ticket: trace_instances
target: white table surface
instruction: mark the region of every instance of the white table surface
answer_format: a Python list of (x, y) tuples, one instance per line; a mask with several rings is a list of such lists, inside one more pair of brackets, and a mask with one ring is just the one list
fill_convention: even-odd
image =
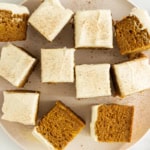
[[(0, 150), (23, 150), (13, 141), (12, 141), (2, 129), (0, 126)], [(150, 150), (150, 129), (147, 134), (135, 145), (131, 148), (129, 149), (132, 150)], [(150, 13), (150, 1), (148, 0), (128, 0), (133, 2), (140, 7), (142, 7), (149, 10)], [(7, 0), (7, 2), (19, 2), (22, 0)], [(4, 2), (4, 0), (0, 0), (0, 2)]]

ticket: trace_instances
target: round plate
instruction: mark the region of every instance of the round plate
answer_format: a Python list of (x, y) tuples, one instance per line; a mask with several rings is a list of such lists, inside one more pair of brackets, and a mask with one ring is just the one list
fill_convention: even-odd
[[(150, 90), (139, 93), (134, 94), (123, 99), (116, 97), (111, 96), (109, 97), (101, 97), (90, 99), (83, 99), (77, 100), (75, 97), (75, 84), (42, 84), (40, 78), (40, 61), (39, 62), (35, 69), (31, 75), (28, 81), (23, 89), (40, 91), (41, 93), (39, 109), (38, 118), (40, 118), (49, 111), (57, 100), (60, 100), (68, 106), (86, 121), (86, 127), (82, 131), (66, 148), (66, 150), (96, 150), (103, 149), (107, 150), (126, 149), (132, 145), (140, 139), (145, 133), (150, 126), (150, 113), (149, 104)], [(133, 134), (131, 143), (98, 143), (93, 140), (90, 136), (90, 129), (89, 127), (91, 115), (91, 106), (95, 104), (101, 104), (104, 103), (114, 103), (130, 105), (135, 105), (135, 112), (133, 128)], [(74, 47), (74, 33), (72, 24), (68, 24), (52, 43), (49, 42), (35, 30), (30, 26), (28, 28), (28, 35), (26, 41), (16, 42), (12, 42), (15, 44), (24, 48), (40, 60), (40, 50), (42, 48), (58, 48), (67, 47), (69, 48)], [(62, 4), (67, 8), (71, 9), (74, 11), (78, 10), (97, 9), (111, 9), (112, 13), (113, 19), (114, 20), (120, 19), (125, 16), (128, 15), (132, 7), (127, 1), (123, 0), (84, 0), (80, 1), (74, 0), (61, 0)], [(114, 40), (114, 48), (109, 50), (100, 49), (94, 50), (90, 49), (82, 50), (77, 50), (75, 54), (75, 64), (89, 64), (108, 63), (112, 64), (125, 61), (127, 58), (120, 55)], [(3, 127), (8, 133), (11, 136), (17, 141), (23, 149), (29, 150), (42, 150), (46, 147), (34, 138), (31, 133), (34, 126), (26, 126), (16, 123), (8, 122), (0, 119), (0, 122)], [(0, 107), (2, 107), (3, 99), (2, 90), (12, 90), (16, 88), (9, 83), (5, 79), (0, 78)], [(31, 12), (40, 4), (41, 0), (30, 0), (24, 4), (29, 8)], [(5, 43), (0, 43), (1, 48)], [(3, 114), (0, 112), (0, 116)], [(150, 54), (147, 52), (148, 56)]]

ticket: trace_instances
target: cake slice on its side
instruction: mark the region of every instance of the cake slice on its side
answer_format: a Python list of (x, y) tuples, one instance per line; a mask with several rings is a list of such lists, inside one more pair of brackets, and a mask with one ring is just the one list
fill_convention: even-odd
[(132, 128), (134, 112), (134, 108), (133, 106), (129, 106), (113, 104), (103, 104), (101, 105), (96, 105), (92, 107), (92, 115), (90, 127), (91, 129), (91, 135), (95, 141), (102, 142), (131, 142), (132, 132)]
[(41, 79), (43, 83), (47, 82), (49, 83), (53, 83), (74, 82), (74, 55), (75, 49), (71, 48), (63, 48), (61, 49), (41, 49)]
[(30, 17), (29, 19), (29, 23), (38, 31), (49, 41), (53, 41), (55, 38), (64, 27), (70, 20), (73, 15), (73, 12), (71, 10), (67, 9), (66, 9), (60, 4), (59, 0), (44, 0), (41, 4), (33, 13)]
[(4, 100), (2, 108), (3, 116), (2, 114), (2, 119), (13, 122), (16, 122), (21, 123), (27, 125), (34, 125), (36, 124), (36, 120), (38, 108), (39, 94), (40, 96), (39, 92), (27, 91), (5, 91), (3, 92), (4, 98)]
[(115, 32), (117, 41), (120, 51), (120, 52), (122, 55), (126, 54), (137, 53), (141, 51), (146, 50), (150, 48), (150, 17), (148, 13), (144, 10), (137, 8), (133, 8), (130, 14), (130, 15), (119, 21), (115, 23)]
[(86, 11), (80, 11), (76, 12), (75, 17), (75, 47), (78, 48), (113, 48), (113, 37), (112, 24), (112, 20), (111, 11), (109, 10), (90, 10)]
[(117, 93), (120, 97), (124, 97), (131, 94), (138, 92), (143, 91), (150, 88), (150, 69), (149, 60), (146, 56), (142, 57), (125, 62), (118, 64), (114, 64), (112, 68), (113, 72), (114, 81), (114, 85), (116, 85)]
[(76, 115), (67, 107), (63, 104), (60, 102), (56, 102), (56, 105), (52, 108), (48, 114), (43, 117), (35, 128), (34, 127), (33, 134), (34, 136), (43, 143), (45, 143), (49, 148), (57, 150), (61, 150), (65, 148), (68, 143), (82, 130), (85, 125), (83, 121)]
[(17, 87), (21, 87), (24, 86), (25, 83), (32, 70), (36, 63), (36, 59), (31, 56), (22, 49), (14, 45), (10, 44), (8, 44), (2, 48), (0, 62), (0, 76), (1, 76), (12, 84)]
[(0, 3), (0, 41), (4, 42), (9, 41), (17, 41), (24, 40), (26, 39), (27, 23), (29, 15), (29, 11), (25, 6), (15, 5), (17, 4), (5, 3)]
[(95, 65), (89, 64), (91, 65), (77, 65), (76, 68), (76, 97), (79, 98), (89, 98), (103, 96), (109, 96), (111, 95), (110, 78), (110, 64), (93, 64)]

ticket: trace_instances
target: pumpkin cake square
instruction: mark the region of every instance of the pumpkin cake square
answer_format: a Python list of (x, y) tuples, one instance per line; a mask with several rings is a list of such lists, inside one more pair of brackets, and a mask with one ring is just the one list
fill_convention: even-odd
[(7, 80), (8, 81), (13, 85), (17, 87), (23, 87), (27, 80), (31, 72), (37, 61), (36, 58), (33, 57), (26, 52), (22, 49), (16, 46), (9, 43), (3, 47), (2, 48), (1, 52), (0, 65), (0, 76)]
[(59, 49), (41, 49), (41, 79), (44, 84), (46, 82), (51, 83), (55, 83), (74, 82), (74, 55), (75, 49), (71, 48), (61, 48)]
[(44, 0), (40, 5), (33, 13), (30, 17), (29, 19), (29, 23), (38, 31), (49, 41), (53, 41), (55, 38), (60, 32), (68, 22), (69, 22), (73, 15), (73, 12), (69, 9), (65, 9), (61, 4), (59, 0)]
[(114, 85), (116, 85), (117, 93), (120, 97), (124, 97), (131, 94), (138, 92), (143, 91), (150, 88), (150, 70), (149, 59), (145, 56), (141, 56), (143, 57), (137, 58), (132, 60), (117, 64), (114, 64), (112, 68), (113, 72), (112, 70), (114, 81)]
[(112, 24), (112, 20), (111, 11), (109, 10), (89, 10), (85, 11), (77, 11), (74, 18), (75, 26), (75, 47), (78, 48), (113, 48), (113, 37)]
[(110, 64), (91, 64), (89, 65), (86, 64), (82, 65), (78, 65), (75, 67), (76, 73), (76, 97), (79, 98), (89, 98), (103, 96), (109, 96), (111, 95), (110, 78)]
[(13, 122), (16, 122), (21, 123), (25, 125), (34, 125), (36, 124), (36, 120), (38, 108), (39, 94), (40, 96), (39, 92), (29, 91), (5, 91), (3, 92), (4, 100), (2, 108), (3, 116), (2, 114), (2, 119)]
[(115, 32), (116, 38), (120, 52), (123, 55), (127, 54), (136, 53), (146, 50), (150, 48), (150, 17), (147, 11), (139, 8), (133, 8), (130, 14), (130, 15), (115, 23)]
[(27, 23), (29, 15), (29, 11), (27, 7), (19, 5), (8, 3), (0, 3), (0, 40), (1, 42), (14, 41), (19, 41), (24, 40), (26, 39)]
[(101, 104), (103, 105), (98, 105), (92, 106), (92, 112), (90, 128), (91, 128), (91, 135), (94, 140), (98, 142), (131, 142), (132, 132), (132, 128), (134, 112), (134, 106), (121, 105), (115, 104)]
[(40, 141), (43, 143), (44, 143), (51, 149), (59, 150), (63, 150), (67, 145), (68, 143), (72, 141), (83, 128), (85, 125), (85, 123), (75, 114), (67, 107), (62, 103), (58, 101), (55, 105), (49, 112), (49, 113), (42, 118), (39, 122), (37, 126), (35, 127), (33, 131), (33, 135)]

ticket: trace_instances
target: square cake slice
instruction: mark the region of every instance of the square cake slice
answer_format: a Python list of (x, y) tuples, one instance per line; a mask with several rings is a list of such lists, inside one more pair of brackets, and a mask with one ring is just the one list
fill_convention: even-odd
[(65, 105), (58, 101), (55, 106), (51, 109), (49, 113), (43, 117), (35, 128), (34, 127), (33, 134), (34, 136), (43, 143), (45, 143), (49, 148), (57, 150), (63, 150), (71, 140), (73, 140), (78, 133), (82, 130), (85, 125), (85, 123), (75, 114), (67, 107)]
[(41, 78), (42, 82), (57, 83), (70, 82), (74, 82), (74, 55), (75, 49), (71, 48), (72, 49), (63, 48), (61, 49), (41, 49)]
[(110, 78), (110, 64), (101, 64), (91, 65), (93, 64), (88, 65), (84, 64), (86, 65), (77, 65), (76, 68), (76, 97), (79, 98), (89, 98), (101, 96), (109, 96), (111, 95)]
[(29, 9), (24, 6), (8, 3), (0, 3), (0, 41), (2, 42), (13, 41), (17, 41), (24, 40), (26, 39), (27, 23), (29, 15)]
[(32, 70), (36, 63), (36, 59), (31, 56), (22, 49), (16, 46), (11, 44), (8, 44), (2, 48), (0, 62), (0, 76), (1, 76), (12, 84), (17, 87), (21, 87), (24, 86), (25, 83)]
[(29, 23), (38, 31), (49, 41), (53, 41), (55, 38), (68, 22), (69, 22), (73, 15), (73, 12), (71, 10), (67, 9), (64, 8), (59, 1), (60, 0), (44, 0), (40, 5), (33, 13), (30, 17), (29, 19)]
[(112, 24), (112, 20), (111, 11), (109, 10), (90, 10), (86, 11), (80, 11), (76, 12), (75, 17), (75, 47), (78, 48), (113, 48), (113, 37)]
[(94, 140), (98, 142), (131, 142), (132, 132), (132, 128), (134, 112), (134, 106), (129, 106), (113, 104), (101, 104), (103, 105), (98, 105), (92, 106), (92, 112), (90, 128), (91, 128), (91, 135)]
[(139, 8), (135, 8), (131, 11), (130, 15), (115, 23), (115, 32), (116, 38), (120, 52), (122, 55), (134, 53), (137, 53), (141, 51), (146, 50), (150, 48), (150, 17), (147, 11), (143, 10)]
[(141, 57), (139, 58), (138, 58), (125, 62), (113, 65), (113, 69), (114, 83), (116, 85), (117, 93), (120, 97), (124, 97), (131, 94), (138, 92), (143, 91), (150, 88), (150, 70), (149, 59), (146, 57)]
[(39, 94), (39, 92), (27, 91), (5, 91), (3, 92), (4, 100), (2, 108), (3, 116), (2, 114), (2, 119), (13, 122), (16, 122), (21, 123), (25, 125), (34, 125), (36, 124), (36, 120), (38, 108)]

